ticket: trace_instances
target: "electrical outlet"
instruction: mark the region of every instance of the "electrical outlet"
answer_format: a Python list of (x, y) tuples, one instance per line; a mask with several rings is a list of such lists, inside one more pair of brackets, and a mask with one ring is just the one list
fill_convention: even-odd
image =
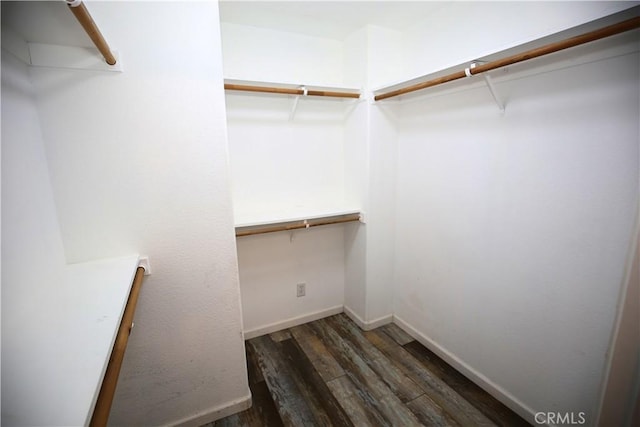
[(299, 283), (297, 284), (296, 293), (297, 297), (302, 297), (306, 295), (306, 283)]

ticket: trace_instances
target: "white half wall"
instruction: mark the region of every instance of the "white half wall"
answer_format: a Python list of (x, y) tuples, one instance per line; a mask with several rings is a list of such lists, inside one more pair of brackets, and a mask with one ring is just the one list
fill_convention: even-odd
[(113, 425), (159, 425), (209, 421), (225, 413), (225, 408), (242, 409), (249, 397), (242, 334), (242, 323), (229, 176), (220, 37), (217, 2), (92, 2), (88, 7), (105, 32), (112, 47), (122, 53), (124, 73), (106, 73), (41, 68), (31, 70), (43, 132), (50, 175), (67, 259), (70, 263), (131, 253), (149, 255), (153, 273), (145, 279), (136, 314), (136, 326), (130, 338), (110, 419)]
[[(443, 95), (419, 96), (399, 106), (394, 313), (472, 373), (502, 392), (499, 397), (532, 422), (534, 411), (586, 412), (587, 424), (593, 424), (603, 373), (638, 202), (640, 89), (640, 75), (637, 38), (631, 34), (622, 39), (632, 51), (607, 57), (553, 71), (543, 67), (538, 74), (518, 77), (518, 68), (510, 70), (513, 80), (497, 83), (498, 92), (508, 101), (506, 111), (502, 116), (485, 86), (478, 86)], [(520, 69), (531, 73), (537, 65), (529, 64)]]

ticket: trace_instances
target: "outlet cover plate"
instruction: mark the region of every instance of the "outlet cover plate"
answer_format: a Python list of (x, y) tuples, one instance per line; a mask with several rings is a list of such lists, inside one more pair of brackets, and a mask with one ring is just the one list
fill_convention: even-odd
[(306, 295), (306, 283), (298, 283), (296, 286), (296, 296), (298, 297), (302, 297)]

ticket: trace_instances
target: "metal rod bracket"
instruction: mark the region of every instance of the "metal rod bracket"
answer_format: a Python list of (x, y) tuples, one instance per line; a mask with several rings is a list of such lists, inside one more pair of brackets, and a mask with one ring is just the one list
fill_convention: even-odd
[[(491, 78), (487, 73), (483, 73), (482, 75), (487, 86), (490, 92), (500, 111), (504, 113), (505, 109), (504, 104), (500, 96), (495, 87)], [(474, 75), (473, 70), (477, 65), (481, 65), (487, 62), (483, 61), (477, 61), (477, 60), (470, 63), (469, 67), (465, 68), (465, 74), (467, 77), (471, 77)]]
[(486, 84), (491, 94), (499, 109), (503, 114), (505, 110), (505, 107), (503, 102), (499, 94), (496, 89), (490, 76), (490, 75), (485, 73), (483, 76)]
[(292, 121), (295, 115), (297, 108), (300, 96), (308, 96), (308, 92), (307, 88), (304, 85), (299, 88), (303, 91), (302, 95), (295, 95), (291, 111), (289, 117), (289, 121)]

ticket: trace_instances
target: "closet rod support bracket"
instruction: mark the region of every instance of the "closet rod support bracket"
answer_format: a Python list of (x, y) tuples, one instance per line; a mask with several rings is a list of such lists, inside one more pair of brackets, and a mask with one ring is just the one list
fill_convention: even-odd
[(147, 276), (151, 274), (151, 268), (149, 260), (149, 257), (145, 256), (143, 257), (139, 257), (138, 267), (142, 267), (145, 270), (144, 275)]
[(300, 96), (308, 96), (308, 91), (306, 87), (307, 86), (302, 86), (299, 88), (303, 91), (303, 95), (295, 95), (291, 111), (289, 117), (289, 121), (292, 121), (295, 115), (297, 108)]
[(496, 89), (490, 76), (491, 75), (484, 73), (483, 77), (488, 88), (501, 113), (505, 113), (505, 108), (504, 103)]
[(360, 214), (359, 218), (359, 222), (363, 224), (366, 224), (367, 217), (364, 211), (361, 211)]
[[(505, 109), (504, 104), (498, 92), (497, 91), (489, 74), (484, 73), (483, 78), (490, 92), (500, 111), (500, 112), (504, 113)], [(478, 65), (486, 63), (485, 61), (476, 61), (471, 62), (469, 67), (464, 70), (467, 77), (472, 77), (474, 74), (472, 70)]]

